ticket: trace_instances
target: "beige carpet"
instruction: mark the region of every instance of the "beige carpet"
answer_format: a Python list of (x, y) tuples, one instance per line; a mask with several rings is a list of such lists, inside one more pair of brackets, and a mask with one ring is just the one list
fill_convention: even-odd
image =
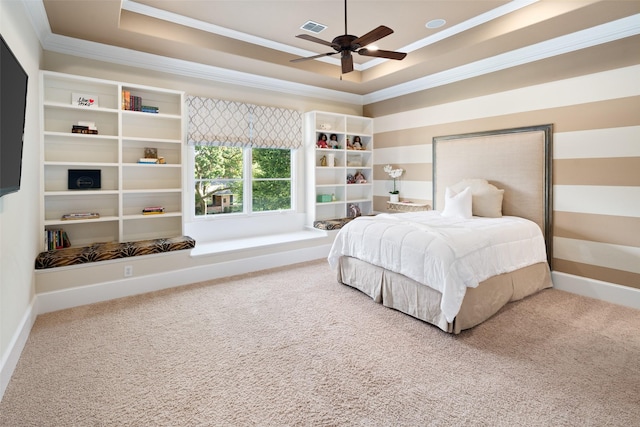
[(39, 317), (0, 406), (0, 426), (371, 426), (640, 426), (640, 312), (551, 289), (509, 306), (485, 323), (454, 337), (436, 328), (378, 304), (356, 290), (337, 284), (325, 261), (319, 261), (52, 313)]

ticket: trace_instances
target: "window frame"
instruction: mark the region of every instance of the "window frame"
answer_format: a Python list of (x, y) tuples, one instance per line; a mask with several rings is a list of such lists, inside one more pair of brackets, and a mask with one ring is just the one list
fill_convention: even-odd
[(298, 213), (298, 196), (301, 186), (303, 187), (305, 183), (299, 181), (298, 175), (299, 157), (299, 153), (304, 149), (300, 148), (289, 148), (290, 154), (290, 172), (291, 193), (290, 191), (291, 203), (290, 208), (286, 209), (253, 212), (253, 190), (252, 186), (254, 181), (252, 171), (252, 151), (254, 147), (242, 147), (243, 153), (243, 212), (226, 213), (221, 215), (196, 215), (195, 210), (195, 161), (196, 153), (194, 145), (186, 145), (188, 165), (185, 172), (186, 176), (185, 180), (187, 191), (185, 198), (188, 202), (188, 207), (185, 207), (189, 213), (187, 221), (194, 223), (205, 221), (223, 221), (232, 218), (250, 218), (254, 217), (258, 218), (273, 215), (294, 214)]

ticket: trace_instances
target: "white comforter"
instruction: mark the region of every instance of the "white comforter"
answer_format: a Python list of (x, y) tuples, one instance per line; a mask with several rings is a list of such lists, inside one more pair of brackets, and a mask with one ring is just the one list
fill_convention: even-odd
[(441, 309), (447, 320), (452, 323), (460, 308), (467, 287), (477, 287), (479, 283), (495, 275), (513, 271), (540, 262), (546, 262), (546, 251), (544, 239), (540, 229), (534, 222), (517, 217), (457, 219), (442, 216), (438, 210), (414, 213), (384, 214), (357, 218), (341, 228), (335, 239), (328, 258), (331, 268), (336, 269), (341, 255), (350, 256), (401, 274), (437, 290), (442, 294)]

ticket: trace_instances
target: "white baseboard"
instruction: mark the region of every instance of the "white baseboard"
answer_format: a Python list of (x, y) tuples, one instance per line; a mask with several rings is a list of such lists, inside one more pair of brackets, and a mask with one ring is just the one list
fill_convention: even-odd
[(268, 269), (327, 257), (331, 246), (327, 244), (301, 249), (279, 252), (253, 257), (217, 263), (143, 276), (42, 293), (37, 294), (37, 314), (41, 314), (83, 305), (185, 285), (225, 277)]
[(610, 283), (597, 280), (554, 271), (552, 277), (554, 288), (576, 294), (601, 300), (616, 304), (638, 309), (640, 309), (640, 289), (633, 288)]
[(20, 323), (13, 336), (5, 353), (0, 361), (0, 402), (13, 374), (37, 316), (37, 311), (36, 306), (38, 301), (34, 298), (32, 302), (28, 307), (20, 322)]

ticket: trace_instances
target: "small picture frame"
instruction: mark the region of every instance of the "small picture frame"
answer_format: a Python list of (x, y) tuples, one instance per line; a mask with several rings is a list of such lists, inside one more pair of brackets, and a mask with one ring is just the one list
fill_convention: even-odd
[(92, 108), (99, 107), (99, 103), (97, 95), (78, 93), (72, 93), (71, 98), (72, 105), (80, 107), (88, 108)]
[(151, 159), (157, 159), (158, 157), (157, 148), (147, 147), (145, 147), (144, 150), (144, 158)]

